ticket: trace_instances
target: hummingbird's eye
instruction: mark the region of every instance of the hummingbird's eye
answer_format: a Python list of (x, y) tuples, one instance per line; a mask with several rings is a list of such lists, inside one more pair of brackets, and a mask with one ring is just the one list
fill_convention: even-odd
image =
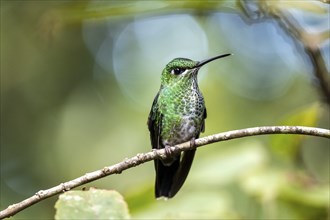
[(186, 70), (182, 68), (177, 68), (179, 67), (175, 68), (171, 70), (171, 74), (178, 75), (184, 72)]

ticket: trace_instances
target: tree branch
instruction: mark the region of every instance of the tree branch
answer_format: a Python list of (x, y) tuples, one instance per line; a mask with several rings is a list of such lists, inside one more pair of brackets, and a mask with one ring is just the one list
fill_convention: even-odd
[[(329, 29), (315, 33), (309, 31), (301, 25), (299, 23), (291, 13), (280, 6), (283, 4), (276, 2), (278, 3), (267, 1), (259, 1), (257, 4), (259, 7), (257, 11), (254, 7), (249, 7), (249, 1), (244, 1), (242, 0), (238, 2), (239, 6), (246, 17), (250, 22), (257, 21), (261, 21), (270, 18), (276, 21), (282, 29), (287, 35), (291, 37), (296, 45), (302, 44), (305, 52), (310, 60), (314, 70), (313, 73), (317, 81), (322, 99), (330, 106), (330, 83), (329, 72), (327, 68), (326, 61), (327, 61), (322, 54), (321, 50), (322, 44), (324, 41), (328, 40), (329, 33)], [(305, 4), (309, 6), (314, 3), (308, 2)], [(323, 3), (329, 4), (329, 0), (323, 1)]]
[[(72, 189), (85, 184), (112, 174), (118, 174), (125, 170), (155, 159), (163, 159), (167, 157), (163, 148), (145, 153), (141, 153), (128, 159), (124, 159), (123, 161), (111, 166), (108, 166), (96, 171), (88, 173), (82, 176), (45, 190), (41, 190), (34, 195), (18, 203), (12, 205), (0, 212), (0, 218), (9, 217), (45, 199)], [(267, 126), (263, 127), (256, 127), (219, 133), (201, 138), (195, 140), (195, 145), (191, 146), (189, 141), (172, 147), (170, 148), (173, 153), (177, 153), (213, 143), (223, 141), (245, 137), (252, 136), (270, 134), (295, 134), (315, 136), (322, 137), (330, 139), (330, 130), (326, 129), (300, 126)]]
[(323, 33), (318, 34), (310, 33), (302, 28), (294, 18), (293, 16), (280, 10), (276, 10), (276, 12), (271, 13), (277, 20), (284, 30), (294, 38), (294, 40), (297, 39), (303, 44), (305, 52), (309, 57), (311, 61), (314, 68), (314, 74), (319, 83), (321, 93), (322, 93), (325, 101), (330, 105), (330, 83), (328, 75), (327, 67), (326, 66), (326, 62), (322, 56), (320, 47), (322, 38), (320, 35)]

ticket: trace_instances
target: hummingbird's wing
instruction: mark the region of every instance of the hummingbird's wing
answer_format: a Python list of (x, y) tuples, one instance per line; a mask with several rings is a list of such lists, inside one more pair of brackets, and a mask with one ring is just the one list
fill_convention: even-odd
[[(156, 173), (155, 190), (155, 194), (156, 198), (162, 197), (162, 196), (166, 197), (170, 197), (169, 194), (172, 184), (174, 176), (179, 168), (180, 160), (179, 158), (174, 161), (171, 165), (165, 166), (162, 161), (158, 159), (154, 160), (155, 171)], [(152, 105), (149, 115), (147, 125), (148, 123), (148, 127), (150, 134), (151, 143), (153, 149), (159, 149), (164, 148), (161, 140), (161, 136), (162, 120), (163, 116), (158, 108), (158, 100), (159, 92), (155, 98)]]
[(158, 108), (157, 102), (159, 94), (158, 92), (153, 102), (149, 115), (147, 125), (148, 123), (148, 128), (150, 133), (150, 137), (153, 150), (154, 149), (158, 149), (163, 148), (161, 145), (160, 137), (161, 131), (161, 127), (162, 115), (158, 109)]
[[(205, 120), (207, 117), (207, 112), (206, 107), (204, 110), (202, 123), (201, 128), (201, 129), (202, 134), (205, 130)], [(199, 138), (199, 134), (197, 138), (196, 136), (196, 139)]]

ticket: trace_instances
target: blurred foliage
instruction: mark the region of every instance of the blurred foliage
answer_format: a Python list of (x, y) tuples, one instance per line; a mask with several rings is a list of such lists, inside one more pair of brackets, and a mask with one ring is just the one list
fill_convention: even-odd
[(127, 205), (123, 199), (123, 198), (118, 192), (114, 191), (95, 189), (90, 189), (87, 191), (72, 191), (66, 192), (59, 196), (59, 200), (55, 203), (56, 212), (55, 219), (130, 219), (128, 212)]
[[(204, 95), (208, 111), (205, 135), (233, 129), (264, 125), (303, 125), (329, 128), (329, 106), (323, 100), (318, 78), (314, 75), (315, 65), (306, 53), (304, 43), (319, 49), (327, 68), (326, 77), (329, 77), (329, 3), (320, 1), (108, 1), (13, 1), (1, 0), (1, 58), (1, 183), (0, 209), (34, 194), (38, 190), (48, 188), (86, 173), (115, 163), (125, 158), (150, 149), (149, 136), (146, 123), (153, 98), (159, 89), (160, 73), (168, 61), (178, 56), (199, 60), (227, 52), (234, 53), (232, 57), (211, 64), (200, 71), (200, 87)], [(329, 217), (329, 193), (330, 140), (311, 137), (275, 135), (270, 137), (254, 137), (214, 144), (199, 149), (190, 174), (183, 188), (175, 198), (167, 201), (158, 201), (153, 198), (154, 170), (151, 162), (119, 174), (86, 185), (119, 191), (127, 202), (132, 218), (151, 219), (178, 218), (201, 219), (325, 219)], [(55, 214), (55, 197), (43, 201), (17, 214), (13, 219), (52, 219)], [(296, 19), (306, 33), (299, 39), (289, 35), (271, 14), (277, 11), (284, 12)]]
[[(283, 158), (293, 162), (297, 158), (297, 154), (299, 154), (299, 147), (301, 147), (304, 138), (308, 138), (303, 135), (298, 136), (284, 135), (273, 135), (271, 138), (271, 149), (277, 154)], [(321, 110), (320, 106), (317, 104), (313, 104), (304, 108), (302, 107), (295, 111), (287, 114), (287, 117), (279, 124), (290, 126), (294, 126), (298, 124), (302, 126), (316, 127), (319, 119), (319, 115)]]

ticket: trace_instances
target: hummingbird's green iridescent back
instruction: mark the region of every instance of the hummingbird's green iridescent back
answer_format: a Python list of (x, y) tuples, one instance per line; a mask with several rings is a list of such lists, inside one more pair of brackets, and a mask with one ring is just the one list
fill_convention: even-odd
[[(193, 140), (199, 137), (200, 132), (204, 132), (204, 121), (206, 117), (206, 110), (203, 96), (199, 89), (197, 81), (197, 76), (199, 68), (210, 61), (229, 55), (229, 53), (200, 62), (194, 61), (184, 58), (177, 58), (168, 63), (162, 73), (161, 78), (161, 86), (159, 91), (154, 100), (148, 119), (148, 125), (153, 149), (159, 149)], [(157, 198), (162, 197), (171, 198), (177, 193), (183, 184), (189, 172), (196, 150), (190, 150), (183, 153), (165, 160), (155, 160), (156, 180), (155, 194)]]

